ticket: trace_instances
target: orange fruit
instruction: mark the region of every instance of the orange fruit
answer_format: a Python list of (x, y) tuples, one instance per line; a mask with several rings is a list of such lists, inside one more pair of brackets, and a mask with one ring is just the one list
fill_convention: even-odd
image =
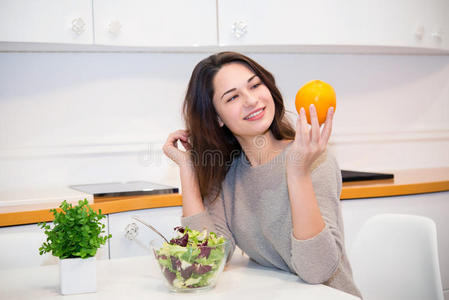
[(328, 110), (331, 106), (334, 107), (334, 113), (336, 109), (336, 95), (333, 87), (329, 84), (320, 80), (312, 80), (301, 87), (297, 93), (295, 99), (295, 103), (296, 109), (299, 115), (301, 107), (304, 107), (306, 114), (308, 123), (311, 124), (309, 108), (310, 104), (314, 104), (316, 109), (317, 113), (318, 120), (320, 125), (325, 122)]

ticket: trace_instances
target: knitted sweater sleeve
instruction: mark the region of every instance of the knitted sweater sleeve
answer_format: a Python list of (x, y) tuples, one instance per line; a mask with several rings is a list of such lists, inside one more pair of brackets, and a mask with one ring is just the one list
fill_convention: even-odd
[(300, 278), (309, 283), (315, 284), (325, 282), (330, 279), (337, 269), (340, 263), (344, 249), (343, 227), (339, 219), (340, 201), (340, 195), (342, 186), (341, 171), (334, 157), (325, 152), (319, 159), (312, 172), (312, 182), (315, 194), (325, 225), (324, 229), (314, 237), (304, 240), (298, 240), (291, 234), (291, 246), (292, 263), (294, 270)]
[(223, 199), (220, 194), (214, 201), (210, 201), (207, 199), (204, 201), (206, 210), (200, 213), (191, 216), (185, 217), (181, 217), (181, 224), (195, 230), (201, 231), (205, 229), (209, 232), (215, 232), (218, 236), (223, 235), (230, 243), (230, 252), (228, 257), (227, 262), (229, 262), (235, 249), (235, 240), (232, 234), (226, 221)]

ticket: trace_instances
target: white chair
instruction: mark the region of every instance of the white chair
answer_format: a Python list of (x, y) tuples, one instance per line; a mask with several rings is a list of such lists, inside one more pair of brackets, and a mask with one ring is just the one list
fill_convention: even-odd
[(390, 214), (381, 214), (372, 217), (363, 225), (355, 239), (348, 254), (353, 270), (354, 279), (362, 294), (364, 300), (414, 300), (443, 300), (443, 295), (438, 256), (436, 227), (434, 221), (426, 217), (412, 215)]

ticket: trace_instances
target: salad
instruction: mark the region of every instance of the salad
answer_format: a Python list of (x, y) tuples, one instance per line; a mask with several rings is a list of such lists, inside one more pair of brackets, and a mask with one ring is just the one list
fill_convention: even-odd
[(205, 230), (201, 232), (185, 227), (178, 226), (174, 228), (175, 232), (178, 235), (168, 243), (164, 242), (161, 248), (154, 250), (156, 258), (163, 274), (169, 283), (176, 289), (186, 289), (206, 287), (213, 283), (216, 278), (223, 268), (226, 260), (226, 239), (222, 236), (218, 237), (214, 232), (208, 232)]

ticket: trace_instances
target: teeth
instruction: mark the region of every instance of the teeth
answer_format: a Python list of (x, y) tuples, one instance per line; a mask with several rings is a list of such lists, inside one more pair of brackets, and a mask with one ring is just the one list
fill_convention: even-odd
[(245, 119), (249, 119), (253, 117), (258, 115), (259, 114), (264, 110), (262, 109), (258, 111), (254, 113), (253, 113), (247, 117), (245, 117)]

